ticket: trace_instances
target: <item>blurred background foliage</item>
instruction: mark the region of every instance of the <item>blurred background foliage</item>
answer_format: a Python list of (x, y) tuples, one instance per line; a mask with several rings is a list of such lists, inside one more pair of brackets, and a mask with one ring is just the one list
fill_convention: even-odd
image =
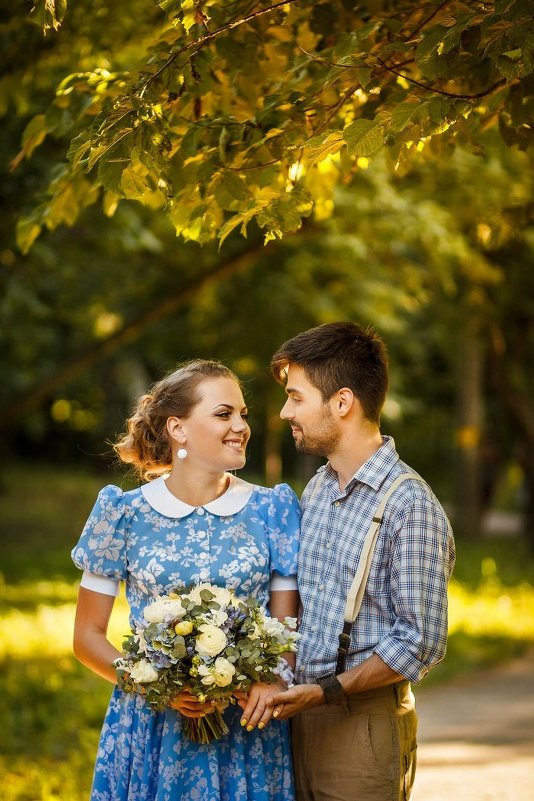
[[(181, 241), (166, 216), (134, 201), (122, 201), (112, 218), (90, 205), (71, 226), (43, 234), (25, 256), (15, 246), (15, 225), (59, 159), (60, 143), (48, 138), (31, 159), (3, 177), (0, 223), (0, 349), (3, 364), (0, 403), (2, 469), (0, 473), (0, 662), (5, 680), (0, 705), (0, 771), (5, 801), (75, 801), (87, 794), (99, 729), (109, 693), (108, 685), (75, 663), (69, 652), (77, 576), (69, 555), (100, 486), (111, 481), (130, 487), (133, 480), (113, 462), (110, 443), (121, 430), (133, 400), (177, 362), (196, 357), (216, 357), (232, 366), (245, 382), (253, 432), (245, 478), (270, 484), (284, 477), (299, 491), (318, 465), (316, 460), (296, 455), (291, 438), (278, 416), (284, 394), (268, 375), (269, 357), (283, 340), (310, 326), (347, 318), (375, 326), (387, 342), (391, 360), (391, 388), (383, 418), (382, 430), (394, 436), (401, 456), (428, 479), (451, 514), (458, 540), (458, 562), (451, 588), (451, 634), (448, 658), (427, 679), (433, 682), (523, 652), (534, 640), (534, 240), (531, 150), (504, 143), (495, 125), (466, 148), (455, 137), (412, 148), (410, 160), (395, 172), (385, 156), (359, 160), (349, 182), (341, 180), (335, 155), (314, 166), (315, 209), (297, 234), (264, 245), (262, 232), (251, 223), (246, 240), (233, 233), (221, 248)], [(136, 18), (145, 2), (121, 4), (114, 15), (98, 0), (84, 22), (83, 2), (63, 32), (45, 36), (15, 13), (1, 23), (0, 150), (5, 167), (17, 154), (24, 128), (31, 117), (45, 111), (67, 64), (91, 67), (97, 29), (100, 49), (112, 51), (115, 36), (135, 42)], [(112, 636), (118, 644), (127, 627), (123, 600), (114, 615)], [(325, 201), (331, 189), (336, 203)]]

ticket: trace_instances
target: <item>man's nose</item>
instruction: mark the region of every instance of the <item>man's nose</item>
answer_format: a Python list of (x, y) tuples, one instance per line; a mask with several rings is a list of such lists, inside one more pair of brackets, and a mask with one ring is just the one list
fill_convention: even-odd
[(292, 419), (294, 415), (289, 406), (289, 401), (286, 401), (280, 412), (280, 415), (281, 419), (286, 420)]

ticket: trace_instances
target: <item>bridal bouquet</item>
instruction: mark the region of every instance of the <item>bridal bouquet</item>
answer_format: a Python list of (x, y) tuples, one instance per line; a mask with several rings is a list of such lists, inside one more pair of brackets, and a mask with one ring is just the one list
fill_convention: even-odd
[(253, 597), (240, 598), (231, 590), (208, 584), (200, 584), (188, 590), (172, 592), (165, 596), (160, 596), (144, 609), (144, 620), (123, 643), (123, 654), (115, 663), (119, 686), (126, 692), (142, 693), (150, 706), (157, 710), (165, 709), (184, 686), (202, 702), (215, 701), (214, 711), (201, 718), (184, 718), (184, 733), (194, 742), (206, 743), (229, 732), (220, 712), (230, 703), (235, 703), (234, 692), (246, 692), (253, 682), (273, 682), (284, 671), (285, 661), (281, 656), (284, 652), (295, 651), (298, 634), (290, 629), (296, 626), (296, 619), (287, 618), (282, 622), (269, 616)]

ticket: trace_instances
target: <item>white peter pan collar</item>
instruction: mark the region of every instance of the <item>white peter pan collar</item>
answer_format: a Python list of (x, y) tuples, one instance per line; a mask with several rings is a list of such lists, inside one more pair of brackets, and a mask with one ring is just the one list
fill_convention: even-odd
[(254, 485), (230, 473), (230, 482), (228, 488), (223, 495), (208, 503), (198, 506), (192, 506), (180, 500), (170, 492), (165, 482), (165, 476), (161, 476), (146, 484), (141, 486), (141, 491), (145, 499), (154, 510), (168, 517), (182, 518), (198, 510), (202, 509), (219, 516), (227, 516), (237, 513), (246, 505), (254, 490)]

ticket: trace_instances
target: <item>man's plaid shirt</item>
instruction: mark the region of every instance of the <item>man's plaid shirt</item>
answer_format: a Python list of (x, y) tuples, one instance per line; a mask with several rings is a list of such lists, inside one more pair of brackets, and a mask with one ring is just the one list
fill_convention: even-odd
[[(447, 635), (447, 585), (454, 565), (455, 553), (451, 527), (441, 506), (429, 487), (420, 481), (407, 480), (396, 489), (387, 503), (361, 608), (354, 625), (346, 669), (353, 667), (375, 653), (392, 669), (411, 681), (418, 682), (445, 654)], [(297, 663), (296, 681), (304, 684), (335, 671), (338, 639), (343, 623), (346, 598), (355, 574), (364, 540), (381, 497), (399, 474), (414, 471), (400, 460), (392, 438), (383, 437), (383, 445), (355, 474), (344, 490), (340, 492), (337, 475), (329, 465), (322, 466), (306, 487), (302, 497), (303, 518), (298, 567), (298, 582), (303, 607)]]

